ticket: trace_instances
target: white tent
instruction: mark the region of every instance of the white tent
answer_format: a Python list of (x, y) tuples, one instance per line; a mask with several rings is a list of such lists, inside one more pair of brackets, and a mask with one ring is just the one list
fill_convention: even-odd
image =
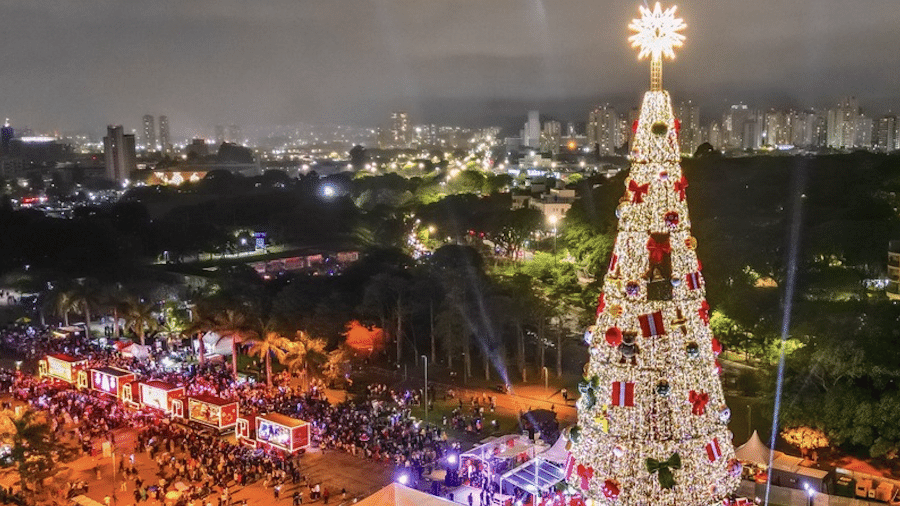
[(539, 454), (539, 457), (543, 460), (554, 462), (558, 464), (563, 464), (567, 461), (568, 451), (566, 448), (568, 442), (565, 437), (561, 434), (553, 445), (544, 452)]
[(142, 345), (136, 343), (132, 343), (125, 347), (121, 349), (121, 353), (123, 357), (128, 358), (147, 359), (150, 355), (150, 346)]
[[(213, 332), (209, 332), (203, 335), (204, 349), (207, 357), (214, 355), (230, 356), (232, 349), (232, 337), (228, 336), (220, 339), (219, 335)], [(199, 344), (196, 339), (192, 339), (193, 348), (195, 353), (199, 350)]]
[[(754, 431), (749, 440), (735, 450), (735, 457), (742, 461), (756, 463), (754, 464), (768, 465), (770, 453), (770, 449), (761, 441), (757, 431)], [(775, 451), (774, 457), (776, 458), (783, 453)]]
[(456, 506), (456, 503), (444, 498), (436, 496), (407, 487), (396, 483), (392, 483), (368, 497), (361, 500), (357, 503), (357, 506)]

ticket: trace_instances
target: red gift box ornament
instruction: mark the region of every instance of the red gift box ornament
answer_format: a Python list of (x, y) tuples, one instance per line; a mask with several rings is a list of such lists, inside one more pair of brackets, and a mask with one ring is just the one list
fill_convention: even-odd
[(577, 474), (581, 479), (581, 484), (580, 482), (581, 489), (587, 491), (590, 486), (589, 480), (593, 477), (594, 471), (592, 467), (588, 466), (587, 467), (580, 463), (577, 467)]
[(620, 329), (616, 327), (610, 327), (606, 332), (605, 337), (608, 344), (613, 347), (617, 346), (622, 343), (622, 333)]
[(717, 438), (713, 438), (711, 442), (706, 445), (706, 450), (708, 459), (710, 462), (714, 462), (722, 457), (721, 449), (719, 444)]
[(676, 133), (677, 134), (680, 130), (681, 126), (681, 122), (676, 118), (675, 120), (674, 118), (674, 125)]
[(701, 306), (698, 310), (698, 314), (701, 319), (704, 323), (708, 325), (710, 320), (709, 313), (710, 307), (707, 301), (703, 299)]
[(703, 415), (705, 412), (705, 407), (709, 400), (709, 394), (701, 391), (699, 392), (692, 390), (689, 393), (689, 400), (692, 405), (692, 415)]
[(612, 386), (612, 392), (611, 405), (615, 406), (634, 407), (634, 382), (614, 382)]
[(642, 185), (638, 185), (633, 179), (629, 183), (628, 189), (632, 194), (632, 203), (635, 204), (643, 203), (643, 196), (647, 194), (649, 187), (649, 182)]
[(702, 275), (699, 271), (695, 272), (692, 272), (685, 275), (685, 279), (687, 286), (690, 290), (696, 290), (701, 288), (703, 280)]
[(680, 201), (684, 201), (686, 196), (685, 189), (690, 185), (683, 174), (680, 179), (674, 183), (674, 191), (678, 193)]
[(610, 500), (616, 500), (620, 492), (619, 484), (615, 480), (607, 479), (601, 487), (601, 490), (605, 497)]
[(652, 236), (647, 240), (646, 246), (650, 254), (650, 264), (658, 264), (662, 263), (666, 255), (671, 254), (671, 246), (668, 238), (661, 242), (655, 241)]
[(653, 313), (640, 315), (638, 317), (642, 335), (645, 338), (654, 337), (666, 334), (666, 333), (663, 323), (662, 313), (658, 311)]

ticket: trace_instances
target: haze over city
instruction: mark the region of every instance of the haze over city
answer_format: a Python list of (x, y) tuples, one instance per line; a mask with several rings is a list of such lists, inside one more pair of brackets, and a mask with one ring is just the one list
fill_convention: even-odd
[[(0, 56), (1, 113), (36, 130), (80, 130), (98, 134), (111, 122), (137, 128), (138, 119), (149, 110), (173, 117), (176, 132), (237, 122), (246, 125), (316, 123), (379, 124), (391, 110), (404, 109), (420, 121), (479, 126), (519, 124), (527, 108), (582, 122), (587, 109), (600, 102), (636, 107), (646, 78), (643, 65), (626, 65), (635, 58), (625, 39), (625, 26), (634, 13), (617, 3), (577, 0), (412, 1), (284, 1), (246, 2), (201, 0), (188, 3), (172, 1), (140, 2), (3, 1), (4, 50)], [(896, 48), (900, 9), (896, 0), (719, 2), (687, 0), (677, 10), (688, 24), (686, 49), (666, 71), (666, 85), (677, 99), (693, 99), (712, 116), (732, 103), (744, 102), (756, 107), (830, 107), (845, 95), (857, 96), (862, 106), (877, 115), (897, 107), (900, 96), (900, 53)]]

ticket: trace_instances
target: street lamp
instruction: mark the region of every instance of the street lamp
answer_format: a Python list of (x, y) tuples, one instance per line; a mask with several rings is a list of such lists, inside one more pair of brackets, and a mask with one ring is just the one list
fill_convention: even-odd
[(424, 368), (424, 377), (425, 383), (423, 392), (424, 394), (424, 417), (427, 424), (428, 420), (428, 357), (424, 354), (420, 356), (423, 358), (425, 367)]
[(548, 218), (548, 220), (551, 225), (553, 229), (553, 239), (554, 237), (553, 246), (553, 253), (555, 257), (557, 248), (556, 244), (557, 242), (557, 226), (558, 216), (552, 213)]
[(548, 377), (549, 375), (548, 368), (545, 366), (541, 368), (542, 374), (544, 378), (545, 386), (545, 390), (548, 390)]
[(808, 483), (804, 482), (803, 486), (807, 493), (808, 499), (808, 506), (813, 506), (815, 492), (816, 492)]

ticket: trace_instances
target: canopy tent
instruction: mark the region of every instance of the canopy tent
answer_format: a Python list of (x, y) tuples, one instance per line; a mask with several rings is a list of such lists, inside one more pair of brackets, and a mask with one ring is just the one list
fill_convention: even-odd
[(444, 498), (439, 497), (404, 486), (397, 483), (393, 483), (358, 502), (356, 506), (456, 506), (456, 503)]
[[(770, 450), (761, 440), (755, 429), (749, 440), (735, 450), (735, 456), (738, 460), (763, 465), (768, 465), (770, 454)], [(774, 455), (776, 458), (783, 454), (776, 451)]]
[(130, 358), (145, 359), (149, 358), (150, 354), (150, 347), (145, 345), (141, 345), (136, 343), (131, 343), (120, 350), (123, 357)]
[(488, 440), (484, 443), (460, 455), (462, 459), (474, 459), (485, 460), (491, 458), (500, 458), (502, 459), (514, 457), (522, 453), (529, 452), (529, 456), (533, 456), (532, 450), (534, 443), (526, 437), (518, 434), (509, 434), (493, 439)]
[[(214, 355), (230, 356), (232, 351), (232, 337), (230, 336), (220, 337), (216, 332), (208, 332), (202, 336), (204, 344), (204, 349), (207, 357)], [(192, 339), (192, 344), (195, 354), (199, 349), (199, 344), (197, 339)]]
[(504, 491), (504, 485), (509, 484), (531, 493), (537, 493), (541, 491), (545, 491), (554, 486), (564, 479), (564, 470), (559, 466), (552, 462), (546, 461), (540, 458), (535, 458), (502, 475), (501, 480), (501, 491)]
[(566, 462), (568, 455), (568, 450), (565, 448), (568, 442), (564, 436), (560, 435), (552, 446), (538, 456), (543, 460), (550, 461), (561, 465)]

